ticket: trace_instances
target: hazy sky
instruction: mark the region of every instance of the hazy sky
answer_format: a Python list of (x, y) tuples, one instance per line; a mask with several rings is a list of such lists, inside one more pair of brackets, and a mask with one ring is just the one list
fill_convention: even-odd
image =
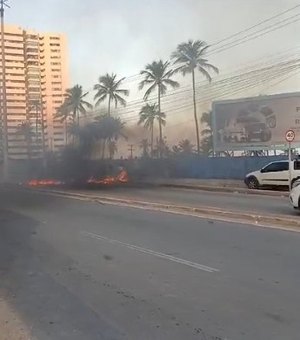
[[(11, 9), (6, 10), (6, 19), (8, 23), (43, 31), (67, 33), (69, 45), (71, 84), (80, 83), (86, 88), (90, 88), (96, 81), (100, 74), (113, 71), (123, 76), (135, 75), (146, 63), (158, 58), (168, 58), (171, 52), (177, 44), (190, 38), (199, 39), (212, 43), (282, 11), (298, 4), (300, 0), (109, 0), (10, 0)], [(244, 63), (248, 60), (253, 60), (267, 53), (274, 53), (296, 45), (299, 40), (300, 23), (297, 23), (258, 39), (214, 56), (211, 61), (222, 69), (235, 67), (240, 63)]]
[[(160, 58), (167, 59), (178, 43), (191, 39), (200, 39), (212, 44), (261, 21), (299, 4), (299, 0), (108, 0), (9, 0), (11, 8), (6, 11), (6, 19), (8, 23), (42, 31), (65, 33), (68, 38), (69, 48), (71, 85), (81, 84), (85, 90), (91, 90), (99, 76), (107, 72), (116, 72), (120, 77), (136, 75), (148, 63)], [(262, 56), (269, 55), (271, 59), (286, 50), (300, 54), (300, 44), (299, 37), (300, 21), (254, 40), (209, 57), (209, 61), (220, 68), (220, 77), (246, 65), (260, 62)], [(191, 91), (187, 89), (183, 95), (175, 95), (163, 100), (162, 107), (168, 118), (165, 133), (171, 143), (181, 138), (193, 138), (194, 134)], [(137, 78), (129, 78), (124, 85), (130, 88), (131, 92), (127, 107), (118, 113), (132, 131), (131, 140), (138, 141), (145, 136), (145, 132), (137, 128), (138, 111), (143, 104), (141, 91), (137, 93)], [(244, 91), (238, 95), (245, 96), (272, 93), (298, 91), (300, 78), (298, 75), (266, 91), (258, 88), (254, 92), (249, 94)], [(198, 104), (199, 115), (210, 108), (211, 100)], [(276, 20), (284, 20), (287, 16), (300, 15), (300, 7)], [(190, 79), (180, 79), (181, 90)], [(202, 89), (198, 97), (203, 98)], [(197, 74), (197, 82), (202, 79)], [(92, 101), (93, 91), (89, 97)], [(294, 51), (298, 44), (299, 50)]]

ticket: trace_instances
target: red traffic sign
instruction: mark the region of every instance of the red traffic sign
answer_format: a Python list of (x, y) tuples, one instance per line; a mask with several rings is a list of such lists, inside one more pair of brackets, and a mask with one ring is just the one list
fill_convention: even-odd
[(287, 131), (285, 135), (285, 137), (286, 141), (290, 143), (294, 141), (295, 137), (295, 131), (290, 129), (290, 130)]

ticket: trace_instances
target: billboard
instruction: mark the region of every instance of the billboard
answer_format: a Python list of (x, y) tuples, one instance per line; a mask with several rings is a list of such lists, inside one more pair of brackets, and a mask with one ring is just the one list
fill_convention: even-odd
[(213, 131), (214, 151), (235, 150), (253, 150), (264, 149), (285, 148), (285, 134), (287, 130), (292, 129), (296, 131), (295, 146), (300, 146), (300, 92), (295, 93), (290, 93), (274, 95), (253, 97), (235, 100), (231, 100), (217, 101), (213, 103)]

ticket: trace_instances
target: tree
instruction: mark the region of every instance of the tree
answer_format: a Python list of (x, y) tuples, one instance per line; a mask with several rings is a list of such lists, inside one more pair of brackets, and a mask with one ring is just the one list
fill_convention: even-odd
[(195, 79), (195, 70), (198, 69), (202, 75), (204, 75), (210, 83), (212, 79), (209, 71), (211, 70), (218, 73), (218, 68), (208, 63), (206, 57), (207, 49), (210, 47), (204, 41), (198, 40), (194, 41), (190, 39), (188, 42), (179, 44), (177, 47), (176, 51), (172, 53), (172, 58), (175, 64), (179, 64), (177, 71), (181, 72), (183, 76), (189, 73), (193, 74), (192, 75), (193, 105), (194, 109), (194, 117), (196, 133), (197, 147), (197, 152), (200, 153), (200, 139), (198, 119), (197, 112), (196, 100)]
[[(165, 94), (167, 90), (168, 86), (175, 88), (179, 87), (179, 83), (171, 79), (174, 73), (174, 70), (170, 68), (170, 62), (168, 61), (164, 62), (162, 60), (154, 61), (150, 64), (146, 65), (144, 70), (139, 73), (144, 76), (144, 80), (139, 83), (139, 89), (142, 90), (145, 86), (149, 86), (144, 95), (144, 100), (147, 100), (150, 94), (156, 90), (157, 90), (158, 108), (158, 112), (161, 113), (161, 96)], [(159, 143), (161, 144), (163, 143), (162, 132), (162, 122), (163, 121), (159, 120)]]
[(142, 139), (140, 143), (140, 147), (142, 151), (142, 157), (147, 158), (149, 157), (149, 144), (147, 139)]
[(17, 130), (17, 134), (22, 135), (24, 139), (26, 144), (27, 154), (28, 160), (30, 160), (32, 156), (32, 139), (34, 135), (33, 129), (31, 125), (29, 120), (25, 121), (24, 121), (18, 126)]
[(109, 140), (108, 142), (108, 146), (109, 158), (112, 159), (113, 159), (116, 152), (118, 151), (117, 144), (116, 140)]
[(201, 143), (201, 150), (204, 154), (209, 155), (213, 154), (213, 139), (212, 120), (212, 111), (208, 111), (210, 112), (203, 112), (200, 121), (203, 124), (205, 124), (205, 128), (201, 131), (202, 138)]
[[(208, 111), (210, 112), (203, 112), (200, 120), (202, 124), (205, 124), (205, 128), (201, 131), (201, 134), (203, 138), (201, 140), (201, 149), (202, 153), (208, 156), (212, 155), (214, 154), (213, 145), (213, 140), (212, 115), (212, 111)], [(225, 150), (226, 151), (215, 152), (215, 155), (218, 156), (232, 157), (234, 154), (234, 152), (227, 151)]]
[(178, 145), (174, 145), (173, 144), (172, 149), (173, 154), (177, 155), (180, 154), (181, 151), (179, 146)]
[(97, 84), (94, 85), (94, 90), (97, 91), (94, 97), (96, 101), (96, 106), (97, 106), (108, 98), (108, 109), (107, 113), (109, 117), (111, 113), (111, 103), (113, 100), (116, 108), (120, 103), (122, 106), (126, 106), (126, 100), (122, 96), (129, 96), (129, 90), (125, 89), (121, 89), (119, 88), (125, 78), (120, 78), (122, 79), (117, 80), (117, 75), (113, 73), (110, 76), (108, 73), (103, 76), (100, 76)]
[(159, 111), (156, 103), (152, 104), (147, 104), (142, 107), (140, 112), (139, 115), (139, 119), (138, 124), (144, 124), (145, 128), (150, 130), (150, 140), (151, 156), (153, 152), (154, 134), (154, 124), (155, 120), (157, 120), (159, 124), (159, 126), (165, 126), (166, 122), (165, 117), (166, 119), (166, 117), (165, 113)]
[(178, 145), (180, 152), (187, 154), (192, 154), (194, 151), (194, 146), (189, 139), (184, 139), (180, 141)]
[(95, 146), (100, 142), (102, 143), (102, 158), (104, 158), (105, 152), (105, 147), (107, 144), (110, 158), (112, 159), (114, 155), (117, 151), (117, 141), (120, 136), (126, 138), (123, 129), (125, 124), (118, 118), (107, 116), (96, 117), (94, 121), (87, 124), (83, 126), (79, 126), (76, 124), (71, 124), (68, 129), (70, 134), (76, 137), (78, 149), (85, 158), (90, 156)]
[(74, 123), (77, 117), (77, 124), (79, 125), (80, 114), (86, 114), (88, 109), (92, 109), (93, 106), (88, 102), (83, 99), (88, 95), (89, 92), (83, 93), (82, 86), (76, 84), (73, 88), (67, 89), (65, 95), (65, 99), (62, 105), (58, 108), (56, 116), (57, 117), (61, 118), (62, 121), (66, 121), (70, 116)]
[(118, 118), (112, 117), (108, 115), (103, 115), (105, 116), (99, 116), (95, 118), (95, 122), (97, 127), (98, 127), (99, 139), (101, 140), (102, 144), (102, 157), (104, 158), (105, 153), (105, 149), (107, 142), (109, 146), (110, 141), (114, 141), (117, 142), (117, 140), (121, 137), (122, 137), (127, 140), (127, 137), (124, 132), (125, 123), (122, 122), (120, 118)]
[(92, 122), (87, 124), (83, 126), (78, 125), (74, 123), (69, 126), (68, 128), (68, 132), (75, 137), (78, 142), (78, 150), (80, 153), (84, 158), (88, 158), (91, 154), (93, 148), (95, 144), (101, 137), (101, 133), (99, 130), (99, 128), (95, 122)]

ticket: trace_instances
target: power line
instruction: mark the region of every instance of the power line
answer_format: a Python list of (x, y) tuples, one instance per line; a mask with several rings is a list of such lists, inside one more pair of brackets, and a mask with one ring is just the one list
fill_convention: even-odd
[(249, 27), (231, 35), (220, 40), (212, 44), (211, 46), (215, 46), (218, 45), (223, 42), (239, 35), (247, 32), (259, 26), (285, 14), (295, 9), (300, 7), (300, 4), (299, 4), (295, 6), (277, 14), (273, 16), (263, 20)]
[[(271, 80), (276, 79), (285, 75), (288, 73), (292, 72), (296, 69), (298, 69), (298, 65), (293, 65), (287, 67), (283, 69), (279, 69), (275, 72), (273, 68), (270, 68), (261, 74), (260, 79), (255, 75), (250, 79), (243, 79), (240, 81), (236, 81), (235, 83), (229, 82), (225, 88), (223, 88), (223, 92), (219, 93), (211, 94), (197, 101), (197, 105), (209, 102), (223, 96), (232, 95), (237, 93), (242, 92), (250, 88), (257, 87), (261, 84), (268, 82)], [(172, 110), (172, 114), (179, 109), (183, 109), (192, 108), (192, 102), (191, 104), (173, 108), (169, 108), (163, 111)], [(125, 121), (136, 120), (138, 116), (133, 116), (131, 117), (124, 117)], [(263, 72), (263, 70), (255, 70), (258, 72)], [(269, 74), (266, 73), (268, 70)]]
[[(263, 76), (262, 72), (268, 72), (280, 68), (287, 67), (290, 65), (295, 65), (298, 67), (300, 61), (299, 57), (295, 59), (289, 60), (285, 62), (281, 62), (274, 64), (266, 65), (265, 67), (245, 72), (241, 74), (237, 74), (215, 82), (210, 84), (206, 84), (205, 82), (201, 82), (202, 86), (197, 86), (197, 93), (202, 95), (206, 91), (210, 91), (211, 88), (218, 87), (223, 87), (227, 82), (232, 87), (235, 82), (240, 83), (241, 77), (245, 77), (248, 79), (250, 75), (254, 77)], [(122, 109), (117, 109), (118, 116), (122, 116), (132, 112), (136, 109), (139, 109), (144, 102), (143, 100), (136, 100), (138, 101), (133, 101), (128, 104), (126, 108)], [(172, 93), (168, 94), (168, 96), (172, 96), (175, 94), (177, 98), (170, 100), (164, 100), (165, 97), (163, 97), (162, 104), (164, 108), (167, 103), (173, 103), (177, 101), (180, 101), (191, 98), (186, 96), (187, 91), (190, 93), (190, 89), (188, 90), (176, 91), (176, 93)], [(185, 98), (181, 98), (184, 94)]]
[[(208, 53), (205, 55), (208, 56), (215, 55), (227, 50), (233, 47), (238, 46), (252, 40), (256, 39), (269, 33), (279, 29), (287, 26), (291, 24), (299, 21), (300, 20), (299, 18), (294, 20), (293, 20), (286, 23), (277, 27), (277, 23), (274, 28), (253, 36), (253, 35), (246, 36), (240, 39), (238, 39), (235, 43), (234, 41), (231, 43), (225, 44), (225, 45), (218, 48), (219, 49), (212, 50)], [(300, 16), (300, 13), (295, 16), (296, 17)], [(253, 34), (259, 33), (259, 32), (260, 31), (256, 32)], [(249, 38), (245, 40), (244, 41), (245, 38)]]

